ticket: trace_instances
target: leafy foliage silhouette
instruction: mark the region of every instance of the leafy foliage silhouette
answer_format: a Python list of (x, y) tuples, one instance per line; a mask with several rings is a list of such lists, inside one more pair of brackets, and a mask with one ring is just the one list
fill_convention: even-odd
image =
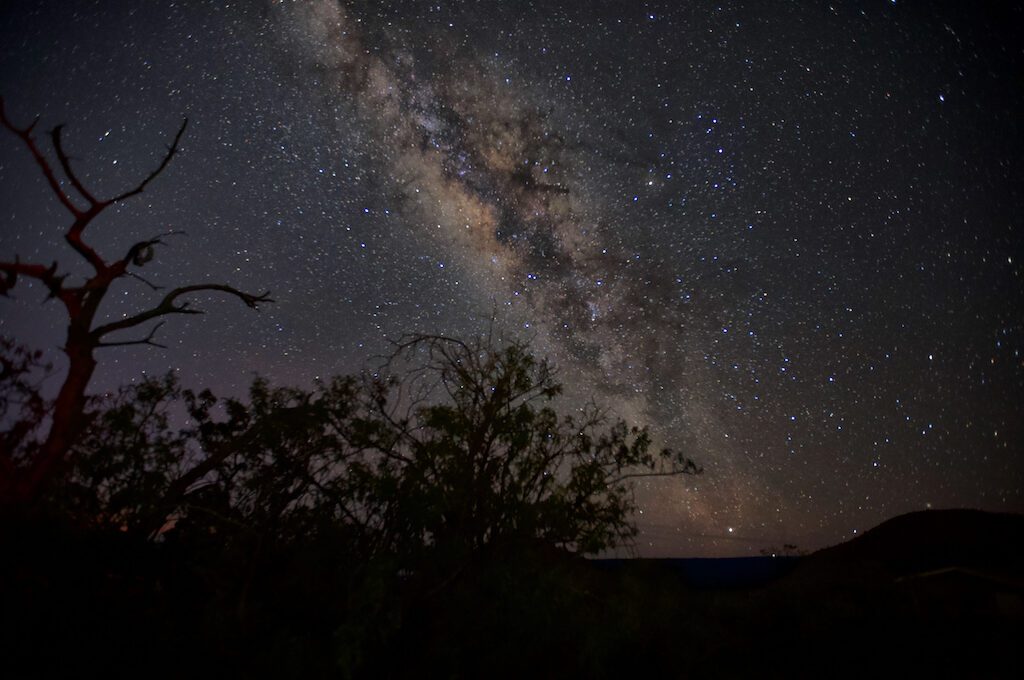
[(654, 453), (647, 430), (628, 426), (592, 404), (573, 414), (560, 416), (553, 407), (562, 388), (550, 363), (534, 358), (525, 344), (516, 341), (497, 348), (485, 337), (466, 342), (449, 337), (415, 335), (401, 339), (384, 367), (388, 370), (402, 363), (402, 379), (380, 378), (372, 384), (373, 425), (367, 440), (381, 455), (374, 474), (403, 503), (401, 514), (416, 519), (411, 532), (437, 550), (464, 556), (507, 538), (533, 538), (580, 553), (594, 553), (623, 543), (635, 534), (631, 480), (640, 476), (666, 476), (700, 472), (697, 464), (667, 449)]
[[(561, 417), (554, 408), (561, 389), (552, 365), (531, 355), (526, 345), (517, 341), (497, 348), (481, 337), (471, 342), (436, 336), (404, 337), (379, 370), (360, 379), (340, 376), (309, 389), (273, 387), (264, 379), (255, 379), (246, 401), (183, 390), (173, 376), (145, 380), (113, 397), (78, 445), (74, 473), (60, 497), (91, 518), (151, 537), (164, 532), (255, 530), (281, 541), (301, 540), (325, 526), (344, 526), (367, 558), (386, 555), (408, 564), (429, 554), (446, 561), (466, 559), (501, 541), (531, 539), (579, 553), (594, 553), (626, 543), (634, 535), (632, 482), (635, 478), (700, 473), (696, 463), (668, 449), (653, 453), (647, 431), (613, 419), (593, 404)], [(188, 411), (189, 425), (172, 432), (168, 412), (177, 403)]]

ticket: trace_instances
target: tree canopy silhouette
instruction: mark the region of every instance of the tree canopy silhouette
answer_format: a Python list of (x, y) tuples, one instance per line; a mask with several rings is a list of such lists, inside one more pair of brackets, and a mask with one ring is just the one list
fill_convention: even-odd
[[(685, 456), (667, 449), (652, 451), (648, 431), (615, 419), (593, 404), (565, 416), (555, 410), (562, 388), (552, 364), (534, 357), (523, 342), (498, 345), (483, 337), (469, 342), (447, 337), (418, 335), (403, 338), (380, 369), (359, 379), (341, 376), (308, 389), (272, 387), (262, 378), (253, 382), (247, 401), (182, 390), (171, 376), (124, 389), (81, 438), (72, 485), (59, 493), (64, 503), (78, 503), (77, 513), (151, 536), (173, 523), (173, 532), (257, 532), (279, 541), (299, 540), (322, 530), (343, 530), (366, 560), (385, 557), (407, 565), (465, 560), (504, 540), (534, 540), (580, 553), (593, 553), (625, 543), (635, 534), (632, 483), (636, 478), (700, 473), (700, 468)], [(172, 432), (165, 413), (177, 401), (187, 405), (189, 426)]]
[(412, 530), (435, 549), (458, 554), (472, 553), (503, 539), (528, 537), (583, 553), (594, 553), (620, 544), (635, 534), (632, 516), (635, 507), (631, 483), (635, 478), (698, 473), (701, 469), (685, 456), (667, 449), (653, 452), (648, 431), (614, 419), (593, 403), (568, 415), (559, 415), (554, 406), (563, 388), (551, 363), (534, 357), (525, 343), (513, 341), (500, 347), (483, 337), (468, 342), (449, 337), (416, 335), (400, 339), (384, 369), (404, 368), (373, 383), (374, 425), (367, 440), (378, 454), (374, 471), (384, 488), (394, 489), (395, 502), (411, 509), (400, 513), (419, 522)]
[[(39, 280), (48, 291), (48, 299), (60, 300), (67, 315), (67, 334), (62, 348), (68, 359), (68, 371), (48, 414), (48, 433), (38, 443), (27, 440), (31, 428), (8, 429), (0, 443), (0, 501), (23, 502), (35, 499), (41, 485), (53, 476), (86, 426), (86, 390), (96, 368), (96, 351), (101, 348), (134, 345), (162, 346), (153, 339), (165, 316), (202, 313), (184, 298), (201, 291), (221, 292), (236, 297), (251, 308), (269, 301), (269, 293), (254, 295), (221, 283), (205, 283), (180, 286), (167, 291), (156, 305), (120, 319), (104, 322), (98, 315), (102, 303), (114, 283), (126, 277), (135, 278), (155, 290), (162, 290), (136, 272), (155, 257), (155, 250), (170, 233), (156, 235), (128, 246), (121, 257), (102, 256), (86, 239), (86, 230), (106, 209), (140, 194), (164, 171), (177, 152), (188, 121), (184, 120), (158, 166), (136, 185), (110, 198), (97, 198), (77, 176), (62, 142), (63, 125), (55, 126), (48, 135), (65, 180), (61, 180), (33, 137), (38, 118), (26, 127), (16, 126), (8, 117), (0, 97), (0, 123), (25, 144), (55, 197), (71, 216), (71, 222), (64, 234), (65, 242), (89, 265), (90, 273), (81, 285), (68, 285), (68, 274), (59, 272), (58, 264), (26, 263), (15, 257), (13, 261), (0, 261), (0, 295), (9, 296), (21, 276)], [(141, 338), (125, 339), (113, 338), (116, 333), (142, 326), (154, 322)]]

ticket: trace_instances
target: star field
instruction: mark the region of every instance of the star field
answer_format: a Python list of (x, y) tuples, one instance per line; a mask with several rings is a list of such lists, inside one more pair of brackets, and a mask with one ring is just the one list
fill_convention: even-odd
[[(743, 555), (788, 542), (809, 550), (842, 540), (899, 513), (936, 506), (1024, 511), (1021, 398), (1024, 391), (1022, 229), (1022, 13), (1019, 7), (876, 2), (817, 4), (664, 3), (159, 2), (132, 9), (104, 3), (70, 10), (22, 0), (0, 9), (0, 89), (15, 120), (67, 123), (65, 137), (81, 176), (101, 193), (113, 193), (149, 172), (185, 115), (191, 120), (180, 154), (149, 190), (96, 225), (96, 248), (113, 248), (170, 229), (184, 230), (146, 271), (159, 284), (213, 280), (271, 293), (277, 302), (257, 314), (221, 298), (196, 299), (206, 317), (176, 319), (160, 330), (168, 349), (128, 348), (102, 356), (96, 390), (173, 368), (190, 384), (238, 394), (256, 371), (279, 383), (308, 384), (314, 377), (358, 370), (401, 332), (477, 334), (495, 317), (502, 334), (529, 339), (560, 366), (568, 408), (591, 397), (702, 463), (704, 476), (641, 485), (638, 549), (646, 555)], [(61, 250), (64, 215), (16, 138), (0, 137), (0, 250), (48, 262)], [(35, 304), (44, 292), (21, 283), (13, 300), (3, 300), (0, 331), (53, 350), (61, 337), (60, 309)], [(121, 293), (106, 312), (111, 318), (136, 310), (153, 294), (140, 284)]]

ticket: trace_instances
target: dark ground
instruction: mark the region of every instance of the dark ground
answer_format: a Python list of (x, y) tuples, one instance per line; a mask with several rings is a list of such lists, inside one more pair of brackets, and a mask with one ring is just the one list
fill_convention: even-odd
[(595, 677), (656, 675), (660, 677), (862, 677), (1022, 677), (1024, 667), (1024, 516), (964, 511), (931, 511), (898, 517), (852, 541), (805, 557), (721, 562), (680, 560), (588, 561), (536, 545), (505, 546), (455, 572), (422, 579), (374, 576), (353, 566), (339, 548), (318, 544), (256, 557), (211, 551), (207, 556), (111, 536), (84, 535), (59, 523), (9, 524), (4, 528), (1, 593), (5, 677), (31, 678), (101, 673), (105, 677), (345, 677)]

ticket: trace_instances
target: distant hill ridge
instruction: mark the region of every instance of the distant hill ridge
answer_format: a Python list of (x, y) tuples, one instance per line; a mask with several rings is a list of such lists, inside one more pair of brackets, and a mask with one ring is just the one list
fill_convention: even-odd
[(858, 537), (844, 543), (818, 551), (808, 558), (807, 567), (818, 563), (849, 563), (873, 564), (895, 575), (902, 575), (951, 567), (1024, 571), (1024, 515), (964, 509), (915, 511), (890, 519)]

